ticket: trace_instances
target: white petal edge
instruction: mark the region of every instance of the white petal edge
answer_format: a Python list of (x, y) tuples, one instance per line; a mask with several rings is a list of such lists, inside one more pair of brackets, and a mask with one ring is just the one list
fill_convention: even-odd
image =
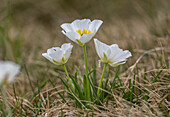
[(96, 33), (100, 27), (103, 22), (102, 20), (93, 20), (90, 25), (89, 28), (90, 31), (94, 33)]
[(72, 41), (77, 43), (76, 39), (77, 40), (78, 39), (79, 40), (81, 36), (76, 32), (67, 32), (62, 34), (66, 35), (71, 41), (72, 39)]
[(46, 53), (42, 53), (43, 58), (44, 57), (53, 63), (55, 64), (57, 63), (54, 63), (51, 57)]
[(62, 50), (65, 51), (69, 48), (71, 47), (71, 43), (64, 43), (61, 47)]
[(115, 57), (115, 62), (127, 61), (125, 60), (133, 55), (130, 54), (132, 53), (127, 50), (126, 50), (124, 51), (118, 56), (117, 57), (116, 59)]
[(103, 51), (103, 47), (101, 42), (97, 39), (95, 37), (94, 41), (96, 50), (98, 55), (100, 59), (104, 59)]
[(20, 65), (15, 64), (11, 70), (10, 72), (11, 72), (9, 75), (8, 81), (9, 83), (13, 82), (16, 77), (16, 75), (18, 75), (20, 71)]
[(83, 30), (83, 29), (87, 30), (88, 29), (91, 22), (91, 20), (89, 19), (80, 19), (82, 20), (78, 19), (72, 22), (72, 26), (74, 27), (75, 31), (79, 30), (79, 29)]
[(65, 60), (68, 60), (72, 52), (71, 51), (73, 47), (71, 44), (71, 47), (66, 50), (65, 53)]
[(118, 54), (119, 54), (118, 50), (120, 49), (118, 45), (117, 44), (113, 44), (109, 46), (111, 51), (111, 53), (108, 57), (109, 62), (110, 61)]
[(65, 23), (61, 25), (61, 28), (66, 32), (74, 32), (75, 31), (73, 25), (72, 27), (71, 23)]

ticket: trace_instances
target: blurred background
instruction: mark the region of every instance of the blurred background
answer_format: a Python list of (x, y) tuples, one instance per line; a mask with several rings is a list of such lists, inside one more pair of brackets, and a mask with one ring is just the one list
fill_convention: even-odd
[[(104, 22), (95, 37), (104, 42), (108, 44), (117, 43), (121, 48), (126, 49), (130, 49), (132, 52), (135, 49), (150, 49), (159, 46), (161, 46), (159, 42), (164, 46), (169, 45), (170, 23), (170, 0), (144, 0), (140, 1), (132, 0), (87, 0), (83, 1), (77, 0), (36, 0), (32, 1), (28, 0), (1, 0), (0, 7), (0, 21), (1, 31), (10, 38), (11, 48), (6, 48), (5, 51), (1, 42), (0, 58), (5, 60), (6, 55), (11, 56), (10, 59), (16, 60), (22, 57), (26, 59), (30, 62), (42, 59), (41, 53), (47, 51), (45, 50), (53, 46), (59, 46), (66, 42), (70, 42), (75, 45), (73, 51), (74, 59), (71, 59), (75, 62), (79, 62), (74, 57), (80, 58), (82, 54), (82, 51), (78, 45), (73, 43), (65, 36), (61, 32), (60, 25), (64, 23), (71, 23), (73, 20), (78, 19), (88, 18), (92, 20), (97, 19), (103, 20)], [(90, 58), (97, 57), (94, 49), (93, 40), (88, 45), (88, 53)], [(13, 53), (17, 55), (9, 55)], [(1, 32), (1, 37), (3, 35)]]

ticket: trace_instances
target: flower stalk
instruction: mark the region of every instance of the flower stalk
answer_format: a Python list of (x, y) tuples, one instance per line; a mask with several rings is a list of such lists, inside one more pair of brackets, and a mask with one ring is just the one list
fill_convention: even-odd
[(104, 66), (103, 70), (100, 81), (98, 90), (97, 94), (99, 97), (100, 93), (100, 89), (102, 85), (104, 74), (108, 63), (105, 63)]
[(88, 76), (88, 69), (87, 58), (86, 45), (83, 46), (84, 58), (85, 66), (86, 72), (86, 76)]
[(63, 64), (64, 69), (68, 80), (70, 84), (72, 89), (74, 89), (74, 87), (73, 86), (70, 78), (67, 70), (65, 64)]
[(88, 67), (87, 58), (86, 45), (84, 45), (83, 48), (84, 56), (84, 60), (86, 72), (86, 80), (85, 84), (86, 82), (85, 87), (85, 96), (86, 100), (89, 100), (87, 101), (91, 100), (90, 95), (90, 84), (88, 78)]

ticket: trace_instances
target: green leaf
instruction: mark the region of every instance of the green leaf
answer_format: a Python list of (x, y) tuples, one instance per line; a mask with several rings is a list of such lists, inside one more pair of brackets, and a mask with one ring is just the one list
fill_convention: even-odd
[(82, 100), (84, 100), (83, 93), (81, 89), (81, 87), (78, 82), (76, 82), (74, 78), (72, 78), (74, 77), (70, 75), (70, 77), (72, 80), (76, 90), (78, 91), (78, 97)]

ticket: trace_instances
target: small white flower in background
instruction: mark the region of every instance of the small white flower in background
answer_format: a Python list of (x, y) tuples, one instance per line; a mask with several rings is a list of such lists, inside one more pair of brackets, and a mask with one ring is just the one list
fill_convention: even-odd
[(65, 35), (70, 39), (75, 42), (81, 46), (82, 46), (86, 43), (90, 41), (96, 33), (103, 22), (104, 21), (99, 20), (95, 20), (91, 21), (90, 19), (84, 19), (80, 20), (76, 20), (71, 23), (65, 23), (61, 25), (62, 30), (63, 28), (62, 33)]
[(60, 49), (60, 47), (53, 47), (47, 50), (47, 53), (43, 53), (42, 56), (43, 56), (47, 59), (53, 63), (57, 65), (61, 65), (65, 64), (68, 60), (71, 54), (71, 52), (73, 45), (70, 44), (72, 43), (66, 43), (62, 45)]
[(130, 52), (127, 50), (123, 51), (123, 50), (119, 48), (117, 44), (108, 45), (99, 41), (100, 40), (94, 39), (95, 46), (97, 53), (100, 58), (102, 62), (107, 63), (114, 67), (119, 66), (117, 65), (124, 64), (126, 62), (127, 58), (131, 57), (132, 56)]
[(16, 77), (16, 75), (18, 75), (20, 71), (20, 65), (13, 63), (15, 62), (7, 61), (0, 61), (0, 87), (2, 85), (6, 85), (12, 82), (13, 82)]

